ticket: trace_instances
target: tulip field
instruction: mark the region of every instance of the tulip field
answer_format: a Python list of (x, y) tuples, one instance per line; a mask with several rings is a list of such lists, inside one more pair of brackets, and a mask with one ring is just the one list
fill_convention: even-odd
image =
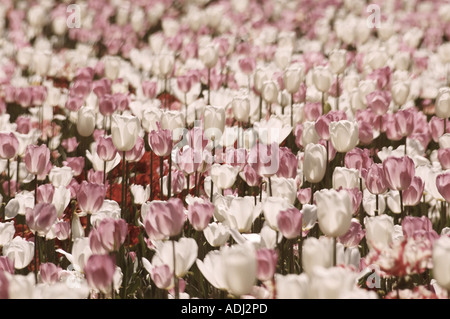
[[(450, 299), (450, 39), (450, 3), (446, 0), (127, 0), (0, 0), (0, 299), (260, 299)], [(180, 312), (210, 311), (190, 305)], [(268, 306), (258, 303), (260, 313)]]

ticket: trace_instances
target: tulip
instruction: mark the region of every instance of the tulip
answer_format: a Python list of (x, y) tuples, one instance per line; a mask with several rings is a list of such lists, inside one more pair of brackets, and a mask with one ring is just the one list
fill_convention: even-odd
[(351, 150), (356, 147), (359, 142), (359, 131), (357, 122), (353, 122), (346, 120), (342, 120), (337, 122), (331, 122), (329, 128), (330, 132), (330, 136), (331, 142), (333, 146), (338, 152), (345, 153)]
[(392, 234), (394, 230), (394, 225), (393, 218), (387, 215), (380, 215), (382, 216), (370, 217), (365, 217), (364, 222), (366, 229), (366, 237), (369, 248), (373, 248), (379, 250), (388, 247), (392, 242)]
[(331, 238), (325, 237), (323, 236), (318, 239), (314, 237), (309, 237), (304, 241), (302, 249), (302, 264), (304, 272), (310, 276), (314, 273), (313, 272), (316, 267), (323, 267), (328, 268), (332, 266), (333, 262), (333, 242)]
[(423, 181), (420, 177), (416, 176), (414, 176), (410, 185), (403, 193), (403, 204), (406, 206), (416, 206), (420, 201), (422, 197), (425, 185)]
[(241, 173), (240, 174), (241, 178), (251, 187), (259, 186), (262, 182), (262, 178), (257, 172), (251, 165), (247, 164), (248, 165), (245, 165)]
[(106, 130), (106, 117), (111, 116), (118, 108), (118, 104), (116, 104), (114, 99), (113, 96), (109, 95), (110, 94), (106, 94), (99, 98), (99, 109), (100, 113), (104, 116), (104, 120), (105, 132)]
[(213, 140), (220, 139), (224, 131), (225, 127), (225, 109), (222, 107), (211, 106), (209, 105), (205, 107), (204, 118), (204, 128), (205, 136), (209, 139)]
[(121, 64), (120, 58), (119, 58), (115, 56), (108, 56), (104, 58), (105, 74), (106, 78), (112, 81), (116, 80), (118, 78), (120, 70)]
[[(14, 262), (9, 258), (5, 256), (0, 256), (0, 273), (7, 273), (14, 274), (15, 270), (14, 269)], [(0, 286), (0, 287), (4, 288), (1, 283)]]
[(9, 161), (11, 159), (16, 155), (19, 147), (19, 141), (14, 133), (10, 132), (11, 133), (1, 132), (0, 133), (0, 157), (1, 159), (5, 159)]
[(50, 151), (45, 144), (40, 146), (35, 145), (31, 145), (27, 146), (24, 159), (26, 167), (29, 173), (35, 175), (40, 175), (44, 173), (47, 168), (47, 166), (50, 161)]
[(353, 209), (349, 194), (345, 191), (340, 191), (323, 189), (314, 194), (317, 207), (317, 215), (320, 229), (325, 235), (336, 238), (345, 234), (350, 227)]
[(168, 265), (165, 264), (163, 265), (153, 267), (150, 274), (152, 279), (156, 286), (160, 289), (169, 289), (172, 284), (172, 274)]
[(333, 73), (338, 74), (342, 74), (346, 68), (347, 62), (346, 54), (347, 54), (346, 50), (333, 50), (331, 53), (330, 51), (329, 60), (330, 69)]
[(19, 236), (16, 236), (7, 244), (3, 246), (3, 256), (7, 257), (14, 262), (14, 269), (23, 269), (29, 265), (32, 260), (34, 255), (33, 253), (35, 244), (32, 242), (26, 240)]
[(275, 250), (263, 248), (256, 251), (257, 267), (257, 273), (256, 278), (264, 282), (265, 281), (273, 280), (272, 279), (275, 273), (278, 259), (278, 254)]
[(287, 199), (288, 203), (294, 204), (296, 198), (297, 192), (297, 183), (295, 179), (291, 178), (276, 177), (272, 177), (269, 183), (270, 190), (271, 192), (271, 196)]
[(406, 216), (402, 222), (401, 227), (403, 234), (405, 238), (409, 238), (418, 239), (425, 238), (433, 242), (437, 239), (439, 239), (439, 236), (433, 228), (431, 221), (427, 217), (423, 216), (419, 218), (420, 217), (416, 217)]
[(59, 275), (62, 270), (63, 269), (59, 267), (52, 263), (44, 263), (40, 265), (40, 277), (42, 282), (48, 284), (53, 284), (59, 281)]
[(57, 249), (56, 252), (63, 253), (72, 265), (74, 269), (79, 272), (83, 272), (89, 258), (92, 254), (89, 243), (89, 237), (82, 237), (80, 238), (76, 238), (73, 242), (72, 249), (70, 254), (66, 252), (61, 249)]
[(277, 102), (278, 98), (278, 88), (275, 82), (273, 81), (265, 81), (262, 87), (261, 95), (263, 99), (264, 99), (268, 106), (268, 111), (270, 114), (271, 110), (271, 106), (272, 104)]
[(436, 181), (436, 186), (440, 195), (443, 197), (446, 202), (450, 202), (450, 172), (446, 172), (437, 176)]
[(96, 117), (95, 110), (94, 108), (85, 106), (86, 107), (83, 107), (78, 110), (77, 129), (78, 133), (82, 136), (86, 137), (92, 135), (94, 131), (96, 123), (95, 122)]
[(134, 147), (139, 132), (140, 126), (140, 122), (138, 118), (133, 116), (127, 115), (120, 115), (114, 114), (112, 117), (111, 134), (112, 132), (112, 140), (117, 150), (121, 152), (125, 152), (130, 150)]
[(230, 293), (239, 296), (251, 293), (251, 291), (255, 282), (257, 274), (257, 261), (255, 249), (249, 244), (244, 244), (242, 245), (234, 245), (223, 250), (222, 257), (222, 261), (226, 269), (225, 276), (225, 282)]
[(317, 267), (313, 272), (309, 285), (308, 298), (315, 299), (335, 299), (339, 298), (344, 294), (355, 290), (355, 280), (357, 275), (349, 269), (337, 267), (327, 268)]
[(225, 272), (226, 270), (222, 261), (222, 251), (217, 250), (213, 250), (208, 253), (202, 261), (197, 258), (196, 264), (199, 269), (204, 277), (216, 288), (222, 290), (227, 290), (225, 279)]
[(361, 225), (357, 219), (352, 219), (351, 225), (349, 229), (346, 234), (343, 235), (338, 238), (338, 242), (343, 244), (346, 247), (357, 247), (362, 239), (365, 235), (365, 231), (363, 230)]
[(213, 183), (219, 188), (223, 190), (226, 189), (231, 188), (234, 184), (236, 180), (239, 169), (228, 164), (219, 165), (221, 164), (215, 164), (211, 166), (211, 172), (210, 172)]
[(315, 86), (317, 90), (319, 90), (323, 94), (329, 90), (331, 86), (332, 82), (332, 74), (329, 68), (321, 66), (316, 66), (313, 71), (313, 74), (312, 79)]
[(149, 199), (150, 195), (150, 185), (147, 185), (144, 190), (144, 187), (141, 185), (134, 184), (130, 185), (130, 191), (133, 196), (134, 203), (137, 205), (141, 205), (143, 204)]
[(367, 102), (368, 107), (372, 109), (377, 115), (381, 116), (387, 113), (388, 110), (390, 105), (391, 99), (392, 98), (389, 91), (373, 91), (366, 96)]
[(55, 191), (55, 187), (51, 184), (44, 184), (46, 185), (42, 185), (37, 188), (37, 195), (36, 193), (38, 203), (52, 203), (54, 196)]
[(302, 188), (297, 191), (297, 198), (302, 205), (304, 205), (310, 203), (311, 199), (311, 188)]
[(342, 167), (336, 167), (333, 173), (332, 180), (333, 188), (337, 190), (341, 187), (345, 189), (357, 188), (359, 185), (359, 171), (355, 169), (349, 169)]
[(249, 96), (236, 96), (238, 97), (234, 97), (231, 103), (233, 114), (235, 118), (238, 122), (245, 123), (249, 121), (250, 111), (250, 101), (248, 97)]
[(33, 231), (38, 233), (38, 235), (43, 237), (50, 229), (56, 220), (57, 218), (57, 213), (56, 209), (54, 205), (50, 203), (39, 203), (32, 209), (28, 209), (26, 215), (26, 221), (29, 228)]
[(438, 152), (438, 159), (440, 163), (442, 168), (446, 170), (449, 169), (450, 169), (450, 148), (447, 148), (443, 149), (439, 149)]
[(64, 187), (68, 186), (73, 177), (72, 168), (67, 166), (63, 166), (65, 167), (54, 167), (50, 170), (49, 177), (50, 182), (52, 183), (54, 187), (64, 186)]
[(404, 105), (407, 100), (408, 97), (410, 92), (410, 86), (408, 83), (399, 81), (394, 83), (393, 82), (391, 89), (392, 98), (395, 104), (399, 106), (400, 106)]
[(98, 224), (96, 228), (91, 231), (89, 235), (90, 245), (91, 250), (95, 254), (109, 254), (110, 252), (119, 251), (120, 246), (124, 243), (127, 235), (128, 229), (126, 222), (122, 219), (105, 218)]
[(223, 245), (228, 239), (230, 235), (229, 228), (229, 227), (221, 223), (217, 223), (213, 222), (215, 223), (210, 223), (203, 231), (203, 233), (208, 243), (213, 247), (219, 247)]
[(152, 239), (159, 240), (161, 239), (178, 235), (181, 231), (185, 221), (185, 217), (183, 205), (180, 199), (176, 198), (172, 198), (167, 201), (152, 201), (147, 208), (148, 210), (144, 219), (144, 226), (148, 236)]
[(324, 146), (320, 144), (307, 144), (305, 150), (305, 154), (303, 160), (303, 173), (307, 182), (314, 183), (318, 183), (324, 178), (327, 165), (327, 158), (326, 150)]
[[(222, 218), (224, 224), (228, 226), (232, 229), (235, 229), (242, 233), (249, 232), (254, 221), (259, 215), (261, 211), (261, 207), (260, 204), (255, 205), (254, 198), (249, 196), (243, 197), (230, 197), (229, 199), (230, 201), (226, 207), (223, 207), (223, 212), (224, 216)], [(221, 210), (220, 204), (215, 203), (218, 211)], [(217, 217), (217, 211), (216, 212), (216, 219)]]
[(116, 268), (115, 264), (114, 257), (107, 255), (94, 255), (96, 254), (90, 256), (84, 268), (84, 272), (88, 283), (91, 288), (98, 290), (103, 293), (108, 293), (111, 289), (113, 281)]
[(439, 285), (440, 286), (450, 291), (450, 275), (449, 271), (450, 267), (450, 237), (443, 236), (434, 242), (432, 254), (433, 268), (433, 275)]
[(302, 213), (297, 209), (292, 207), (286, 210), (280, 211), (277, 216), (277, 222), (278, 228), (284, 237), (288, 239), (293, 239), (301, 235), (302, 229)]
[(436, 116), (440, 118), (444, 119), (444, 124), (446, 124), (447, 120), (450, 116), (450, 89), (449, 87), (439, 88), (438, 96), (436, 98), (436, 104), (435, 108)]
[(90, 183), (83, 181), (80, 186), (79, 191), (78, 189), (77, 196), (78, 204), (82, 212), (88, 215), (94, 214), (101, 208), (105, 198), (106, 192), (105, 186), (98, 184), (94, 183)]
[(188, 218), (194, 229), (198, 231), (202, 231), (208, 226), (210, 221), (213, 216), (214, 212), (214, 205), (210, 202), (206, 202), (202, 203), (198, 202), (195, 202), (191, 205), (189, 205), (188, 212)]

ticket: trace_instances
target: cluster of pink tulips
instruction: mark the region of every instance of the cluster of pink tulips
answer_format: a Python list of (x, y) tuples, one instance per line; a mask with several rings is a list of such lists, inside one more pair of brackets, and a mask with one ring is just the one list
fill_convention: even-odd
[(450, 5), (447, 0), (373, 1), (371, 11), (364, 0), (229, 0), (29, 1), (0, 0), (0, 298), (34, 299), (55, 298), (128, 299), (243, 299), (371, 299), (450, 298), (450, 77)]

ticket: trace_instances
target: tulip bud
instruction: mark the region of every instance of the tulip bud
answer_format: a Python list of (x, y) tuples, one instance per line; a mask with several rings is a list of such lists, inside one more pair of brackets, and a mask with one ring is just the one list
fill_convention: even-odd
[(208, 243), (213, 247), (218, 247), (222, 246), (225, 242), (227, 242), (230, 236), (229, 227), (221, 223), (210, 223), (203, 231), (203, 233)]
[(312, 79), (316, 89), (323, 93), (328, 92), (331, 86), (333, 77), (331, 71), (326, 67), (320, 66), (316, 66), (313, 71), (313, 74)]
[(43, 174), (46, 170), (50, 161), (50, 151), (45, 144), (39, 146), (31, 144), (27, 146), (24, 159), (26, 167), (29, 173), (35, 175), (39, 175)]
[(270, 104), (272, 103), (276, 103), (278, 98), (278, 89), (276, 83), (273, 81), (267, 81), (263, 83), (263, 84), (261, 93), (262, 97), (266, 102)]
[(94, 254), (108, 254), (111, 252), (118, 251), (121, 246), (125, 241), (128, 231), (128, 227), (126, 223), (123, 219), (105, 218), (89, 233), (90, 247)]
[(285, 238), (290, 239), (296, 238), (301, 235), (302, 231), (302, 213), (298, 209), (294, 208), (288, 208), (290, 209), (280, 211), (277, 217), (278, 228)]
[(439, 285), (440, 286), (450, 291), (450, 271), (449, 273), (450, 265), (450, 237), (443, 236), (434, 242), (432, 255), (433, 265), (433, 276), (436, 280)]
[(94, 108), (85, 106), (85, 107), (80, 108), (78, 112), (77, 129), (78, 133), (82, 136), (86, 137), (92, 135), (94, 131), (95, 127), (95, 119), (96, 117)]
[(373, 163), (368, 170), (366, 175), (365, 182), (367, 188), (370, 192), (371, 193), (375, 195), (383, 194), (387, 189), (387, 185), (382, 164)]
[(250, 113), (250, 101), (248, 97), (246, 96), (241, 96), (237, 97), (234, 97), (231, 103), (234, 117), (239, 122), (248, 122)]
[(52, 52), (48, 51), (35, 51), (32, 58), (33, 60), (33, 66), (37, 75), (44, 76), (46, 76), (50, 69), (52, 57)]
[(148, 133), (154, 130), (158, 130), (157, 122), (161, 123), (162, 116), (162, 112), (159, 108), (153, 107), (147, 109), (143, 112), (142, 119), (142, 126), (147, 133)]
[(56, 283), (59, 279), (59, 275), (62, 270), (63, 269), (59, 267), (52, 263), (47, 262), (49, 263), (44, 263), (40, 265), (40, 271), (39, 271), (42, 282), (47, 284), (51, 284)]
[(450, 202), (450, 172), (446, 172), (437, 176), (436, 181), (436, 186), (440, 195), (446, 200), (444, 201)]
[(102, 207), (106, 194), (106, 189), (104, 185), (93, 183), (88, 183), (87, 181), (83, 181), (81, 184), (79, 189), (77, 193), (77, 198), (79, 206), (82, 212), (88, 214), (92, 214), (98, 211)]
[(119, 58), (115, 56), (108, 56), (104, 58), (104, 60), (105, 74), (106, 78), (112, 81), (116, 80), (118, 78), (120, 70), (121, 64), (120, 58)]
[(351, 150), (358, 145), (359, 141), (359, 134), (358, 123), (346, 120), (342, 120), (337, 122), (331, 122), (329, 127), (330, 133), (330, 139), (333, 145), (337, 152), (345, 153)]
[(107, 136), (107, 137), (102, 136), (98, 138), (97, 143), (97, 149), (96, 147), (97, 154), (101, 160), (105, 161), (109, 161), (113, 160), (116, 156), (117, 152), (117, 150), (115, 147), (111, 136)]
[(161, 76), (165, 78), (167, 78), (172, 72), (174, 67), (175, 61), (175, 57), (171, 54), (161, 54), (159, 58), (159, 71)]
[(347, 65), (346, 50), (333, 50), (330, 54), (329, 59), (329, 63), (331, 71), (336, 74), (341, 74), (343, 73)]
[(205, 107), (204, 120), (204, 126), (205, 136), (209, 139), (219, 139), (222, 135), (224, 131), (225, 127), (225, 109), (222, 107), (211, 106), (209, 105)]
[(195, 202), (191, 205), (189, 205), (188, 212), (188, 218), (190, 222), (195, 230), (200, 231), (204, 230), (208, 225), (213, 215), (215, 206), (210, 202), (205, 202), (203, 203), (199, 202)]
[(167, 264), (163, 264), (165, 265), (161, 265), (153, 267), (151, 271), (151, 278), (155, 284), (159, 289), (168, 289), (172, 284), (173, 274)]
[(397, 82), (392, 85), (391, 91), (393, 100), (398, 106), (400, 106), (404, 105), (407, 100), (408, 97), (410, 92), (410, 86), (408, 83), (404, 82)]
[(258, 68), (255, 72), (254, 77), (254, 86), (256, 91), (260, 93), (262, 92), (263, 84), (267, 81), (269, 80), (267, 73), (262, 69)]
[(293, 94), (299, 91), (300, 85), (303, 79), (303, 72), (302, 68), (298, 67), (289, 67), (291, 68), (287, 68), (284, 72), (283, 81), (285, 88), (286, 89), (288, 93)]
[(215, 45), (208, 45), (199, 49), (199, 58), (206, 68), (210, 69), (214, 67), (216, 64), (218, 60), (218, 51)]
[(419, 203), (422, 198), (423, 193), (425, 185), (423, 181), (420, 177), (416, 176), (414, 176), (410, 185), (403, 193), (403, 204), (406, 206), (415, 206)]
[(12, 159), (17, 153), (19, 146), (19, 141), (14, 133), (10, 132), (8, 133), (4, 132), (0, 132), (0, 158), (3, 159)]
[(450, 89), (449, 87), (445, 87), (440, 89), (438, 95), (436, 99), (436, 103), (435, 110), (436, 114), (439, 118), (443, 118), (444, 120), (450, 117)]
[(317, 183), (321, 181), (325, 175), (326, 167), (327, 165), (326, 150), (324, 146), (320, 144), (307, 144), (305, 150), (303, 161), (303, 171), (306, 181), (313, 183)]
[(15, 236), (8, 244), (4, 245), (2, 252), (3, 256), (5, 256), (14, 261), (14, 269), (23, 269), (28, 266), (33, 259), (34, 255), (34, 244), (32, 241), (28, 241), (20, 236)]
[(130, 150), (134, 147), (140, 128), (140, 122), (138, 118), (134, 116), (128, 115), (120, 115), (114, 114), (112, 117), (111, 129), (112, 139), (114, 144), (118, 151), (125, 152)]
[(333, 188), (337, 190), (341, 187), (345, 189), (350, 189), (359, 187), (359, 171), (355, 169), (349, 169), (342, 167), (336, 167), (333, 173), (332, 180)]
[(185, 219), (184, 208), (180, 199), (176, 198), (172, 198), (167, 201), (152, 201), (147, 208), (148, 210), (144, 219), (144, 226), (148, 236), (151, 238), (156, 240), (178, 235), (182, 229)]
[(351, 200), (349, 194), (345, 191), (338, 191), (331, 189), (323, 189), (314, 194), (317, 207), (317, 214), (320, 230), (326, 235), (332, 237), (338, 237), (344, 235), (350, 227), (353, 209)]

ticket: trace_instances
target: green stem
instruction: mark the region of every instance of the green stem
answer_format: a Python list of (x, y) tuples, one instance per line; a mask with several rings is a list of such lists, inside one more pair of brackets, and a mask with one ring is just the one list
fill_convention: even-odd
[(153, 198), (153, 160), (153, 155), (154, 155), (152, 150), (150, 150), (150, 199), (152, 202)]
[(337, 264), (337, 244), (336, 237), (333, 237), (333, 266), (336, 266)]
[(11, 185), (10, 168), (10, 159), (7, 159), (7, 166), (8, 182), (8, 200), (11, 199)]
[(20, 191), (19, 190), (19, 186), (20, 172), (20, 163), (21, 159), (19, 155), (17, 158), (17, 162), (16, 179), (16, 192)]
[(169, 154), (169, 164), (168, 181), (168, 199), (170, 199), (171, 195), (171, 178), (172, 162), (172, 156), (173, 155)]
[(174, 282), (175, 288), (174, 286), (175, 294), (175, 299), (179, 299), (179, 283), (178, 279), (176, 275), (176, 259), (175, 244), (175, 240), (172, 240), (173, 256), (173, 274)]
[(160, 158), (160, 188), (160, 200), (163, 200), (163, 181), (164, 171), (163, 162), (164, 160), (162, 156)]
[(405, 216), (403, 201), (403, 197), (402, 190), (399, 190), (400, 201), (401, 207), (401, 216), (402, 222)]
[(291, 110), (290, 115), (290, 119), (291, 127), (293, 127), (293, 110), (294, 98), (294, 94), (291, 94), (291, 99), (290, 108)]
[(211, 93), (210, 86), (210, 76), (211, 70), (212, 69), (208, 68), (208, 77), (207, 82), (208, 80), (207, 84), (208, 88), (208, 94), (207, 105), (210, 105), (210, 91)]

